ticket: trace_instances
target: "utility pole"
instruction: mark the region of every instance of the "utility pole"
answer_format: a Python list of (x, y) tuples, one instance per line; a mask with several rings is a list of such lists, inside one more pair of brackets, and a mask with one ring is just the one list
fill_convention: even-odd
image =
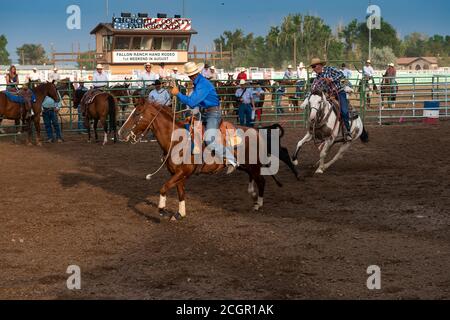
[(297, 40), (296, 33), (294, 33), (294, 60), (293, 58), (294, 62), (294, 66), (297, 67)]
[(108, 22), (109, 16), (109, 0), (106, 0), (106, 4), (105, 2), (106, 6), (106, 16)]
[(182, 0), (182, 17), (185, 18), (186, 18), (186, 12), (185, 8), (186, 10), (185, 5), (185, 0)]

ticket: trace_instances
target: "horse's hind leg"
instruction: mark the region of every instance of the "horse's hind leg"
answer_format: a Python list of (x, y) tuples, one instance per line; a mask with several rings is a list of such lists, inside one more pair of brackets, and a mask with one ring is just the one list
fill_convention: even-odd
[(104, 133), (103, 146), (107, 144), (108, 140), (108, 126), (106, 118), (103, 121), (102, 119), (102, 124), (104, 131)]
[(251, 199), (256, 199), (257, 195), (256, 191), (255, 190), (254, 182), (252, 177), (249, 173), (249, 181), (248, 190), (247, 190), (249, 195), (253, 198)]
[(185, 181), (183, 180), (177, 184), (177, 191), (179, 199), (179, 203), (178, 216), (179, 214), (182, 218), (186, 217), (186, 213), (185, 194)]
[(258, 173), (254, 173), (253, 178), (258, 188), (258, 197), (256, 203), (255, 203), (253, 208), (255, 211), (259, 211), (263, 206), (264, 195), (265, 185), (265, 179), (260, 173), (260, 171), (256, 172)]
[(279, 159), (285, 163), (290, 169), (293, 172), (297, 179), (299, 179), (299, 174), (297, 170), (290, 157), (289, 152), (286, 147), (280, 147), (279, 150)]
[(323, 171), (327, 170), (330, 166), (334, 164), (334, 163), (342, 158), (344, 153), (348, 150), (351, 145), (351, 143), (346, 143), (341, 146), (336, 154), (333, 158), (332, 160), (331, 160), (323, 166)]
[(34, 117), (34, 124), (36, 132), (36, 145), (38, 146), (42, 146), (41, 137), (40, 119), (40, 116), (36, 115)]
[[(185, 179), (184, 172), (180, 170), (167, 181), (160, 190), (160, 198), (158, 207), (160, 215), (163, 217), (171, 216), (166, 209), (167, 192), (172, 188), (176, 186)], [(175, 219), (179, 220), (183, 218), (183, 217), (180, 212), (180, 215), (174, 215)], [(184, 196), (183, 194), (183, 198), (184, 200)]]
[(312, 140), (313, 136), (308, 132), (306, 136), (300, 141), (299, 141), (297, 145), (296, 150), (292, 158), (292, 161), (294, 165), (298, 165), (298, 154), (300, 151), (303, 145), (308, 142)]
[(94, 119), (94, 123), (93, 128), (94, 126), (94, 133), (95, 141), (97, 144), (98, 140), (98, 131), (97, 133), (98, 122), (99, 120), (98, 119)]

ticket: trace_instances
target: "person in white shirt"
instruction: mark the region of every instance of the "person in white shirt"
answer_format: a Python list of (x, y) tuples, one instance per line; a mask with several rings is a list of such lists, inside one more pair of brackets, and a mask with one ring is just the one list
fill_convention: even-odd
[(308, 78), (307, 71), (303, 62), (300, 62), (300, 63), (297, 69), (297, 78), (300, 79), (306, 80)]
[(39, 82), (41, 81), (41, 77), (39, 73), (37, 72), (37, 68), (33, 68), (31, 73), (28, 76), (29, 81), (35, 82)]
[(53, 72), (48, 75), (48, 81), (51, 82), (55, 81), (56, 82), (60, 80), (60, 74), (58, 72), (58, 68), (55, 67), (53, 70)]
[(152, 65), (149, 63), (144, 64), (145, 70), (140, 76), (140, 80), (142, 81), (142, 86), (143, 88), (154, 85), (155, 81), (160, 79), (160, 75), (152, 72)]
[(151, 91), (148, 97), (149, 101), (153, 101), (159, 104), (167, 107), (171, 107), (172, 104), (171, 97), (168, 91), (164, 88), (162, 88), (160, 80), (156, 80), (155, 83), (155, 89)]
[(96, 67), (96, 71), (94, 72), (93, 79), (93, 87), (96, 89), (100, 89), (108, 86), (109, 79), (108, 75), (104, 72), (103, 71), (103, 66), (100, 64), (99, 63)]
[(161, 63), (160, 66), (159, 75), (159, 79), (163, 79), (163, 80), (168, 78), (168, 74), (165, 68), (165, 64), (163, 63)]
[(296, 92), (295, 97), (300, 100), (304, 98), (305, 94), (305, 90), (306, 80), (308, 79), (308, 75), (307, 71), (303, 62), (300, 62), (299, 66), (297, 68), (297, 79), (298, 79), (296, 83)]
[(369, 85), (370, 81), (372, 81), (374, 90), (377, 90), (377, 86), (376, 86), (374, 78), (375, 72), (372, 66), (371, 61), (372, 60), (367, 60), (366, 64), (363, 69), (363, 77), (367, 82)]
[(181, 77), (179, 73), (178, 72), (178, 68), (176, 67), (175, 66), (172, 70), (173, 72), (171, 76), (172, 79), (177, 80), (181, 80)]

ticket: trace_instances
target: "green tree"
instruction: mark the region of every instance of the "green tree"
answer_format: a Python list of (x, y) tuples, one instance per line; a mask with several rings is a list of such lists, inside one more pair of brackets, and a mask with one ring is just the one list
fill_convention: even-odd
[[(381, 19), (381, 29), (376, 29), (372, 30), (372, 47), (375, 48), (391, 47), (393, 51), (396, 55), (400, 54), (401, 50), (401, 40), (397, 37), (397, 32), (394, 27), (383, 19)], [(361, 50), (362, 58), (363, 59), (368, 56), (369, 46), (369, 30), (365, 21), (359, 24), (358, 31), (358, 35), (357, 44)]]
[(95, 56), (95, 51), (89, 51), (87, 52), (81, 53), (80, 56), (81, 59), (87, 59), (85, 60), (93, 59), (93, 60), (86, 62), (81, 62), (77, 64), (78, 68), (83, 68), (83, 67), (88, 70), (94, 70), (95, 66), (95, 61), (94, 54)]
[(393, 51), (391, 47), (386, 46), (382, 48), (373, 48), (372, 54), (372, 58), (374, 67), (381, 70), (386, 69), (388, 64), (390, 63), (394, 63), (394, 65), (397, 58)]
[(8, 42), (6, 37), (3, 35), (1, 35), (0, 38), (0, 64), (3, 65), (7, 65), (11, 64), (11, 60), (9, 58), (9, 54), (6, 48)]
[(346, 26), (343, 29), (339, 34), (339, 36), (342, 40), (344, 44), (344, 51), (345, 59), (350, 60), (357, 60), (361, 58), (361, 54), (359, 50), (358, 44), (359, 30), (359, 26), (358, 22), (355, 18)]
[(409, 57), (415, 57), (424, 56), (425, 54), (426, 48), (425, 44), (426, 45), (428, 38), (428, 36), (424, 34), (416, 32), (410, 34), (405, 37), (403, 42), (402, 43), (402, 55)]
[(42, 64), (47, 63), (48, 59), (47, 59), (45, 50), (41, 44), (25, 44), (15, 50), (17, 51), (16, 52), (19, 57), (19, 60), (21, 64)]

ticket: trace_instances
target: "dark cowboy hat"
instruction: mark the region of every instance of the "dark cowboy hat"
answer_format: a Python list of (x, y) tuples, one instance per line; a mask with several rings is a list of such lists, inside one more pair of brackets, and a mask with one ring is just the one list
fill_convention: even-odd
[(161, 81), (160, 80), (156, 80), (155, 83), (155, 87), (157, 85), (161, 85)]
[(205, 69), (209, 69), (210, 67), (210, 65), (209, 64), (205, 64), (204, 67)]

